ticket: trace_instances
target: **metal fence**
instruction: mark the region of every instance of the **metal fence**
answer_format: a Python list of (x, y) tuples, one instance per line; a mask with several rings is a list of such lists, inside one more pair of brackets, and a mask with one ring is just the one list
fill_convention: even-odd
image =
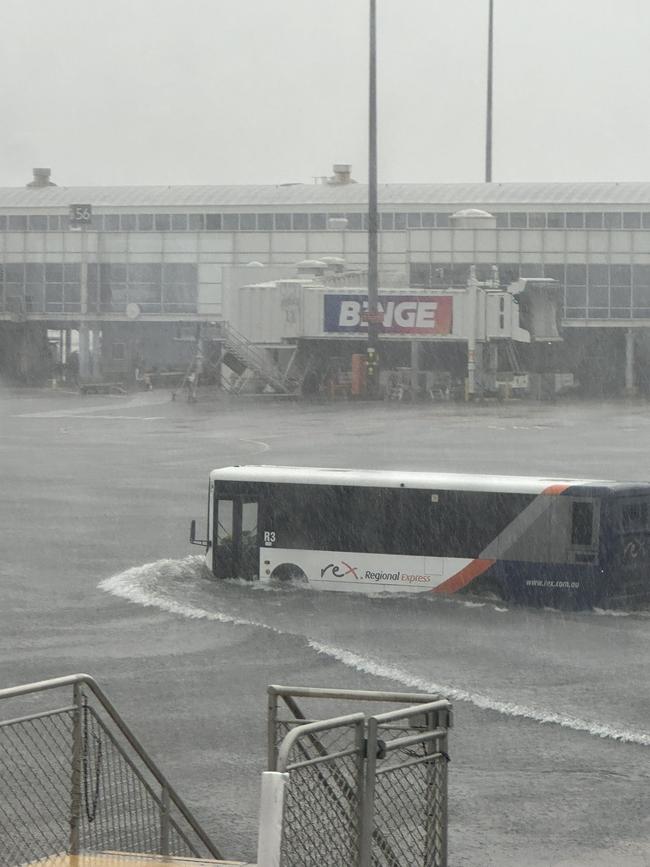
[(288, 831), (282, 838), (282, 864), (288, 867), (321, 867), (326, 864), (353, 865), (358, 864), (360, 836), (360, 798), (363, 787), (363, 758), (364, 714), (355, 714), (334, 720), (304, 725), (296, 728), (285, 738), (280, 751), (278, 765), (280, 770), (290, 773), (291, 784), (287, 787), (284, 804), (284, 824)]
[[(432, 695), (336, 690), (323, 690), (273, 686), (269, 688), (269, 769), (289, 775), (283, 790), (283, 811), (279, 857), (274, 863), (292, 867), (447, 867), (447, 797), (448, 731), (452, 723), (450, 702)], [(408, 706), (367, 716), (362, 712), (311, 722), (296, 702), (296, 698), (324, 701), (334, 700), (358, 706), (362, 702), (387, 704), (398, 702)]]
[(137, 853), (220, 858), (220, 854), (93, 679), (85, 675), (77, 675), (0, 691), (0, 698), (9, 706), (39, 704), (45, 691), (67, 688), (72, 690), (72, 701), (62, 706), (25, 713), (0, 722), (0, 864), (9, 867), (66, 854), (94, 853), (112, 850)]

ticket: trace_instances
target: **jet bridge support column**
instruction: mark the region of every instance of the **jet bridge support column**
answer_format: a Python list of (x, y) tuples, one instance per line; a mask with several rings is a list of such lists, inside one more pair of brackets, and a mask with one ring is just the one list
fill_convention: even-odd
[(636, 394), (636, 387), (634, 375), (634, 361), (635, 339), (635, 329), (628, 328), (625, 334), (625, 396), (632, 396)]
[(90, 379), (91, 375), (90, 352), (90, 331), (87, 323), (81, 322), (79, 328), (79, 375), (82, 380)]

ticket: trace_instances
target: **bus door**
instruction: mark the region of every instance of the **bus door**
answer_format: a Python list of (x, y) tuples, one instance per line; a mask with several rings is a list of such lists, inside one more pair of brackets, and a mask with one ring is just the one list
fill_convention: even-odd
[(259, 569), (258, 500), (250, 497), (236, 495), (231, 497), (215, 499), (214, 551), (213, 570), (217, 577), (229, 577), (249, 579), (257, 578)]
[(650, 595), (650, 500), (642, 497), (625, 498), (618, 503), (618, 521), (613, 523), (618, 537), (617, 542), (613, 547), (615, 552), (614, 564), (622, 585), (618, 588), (626, 602), (646, 601)]
[(571, 497), (568, 501), (571, 505), (570, 543), (568, 554), (569, 563), (582, 564), (596, 564), (598, 560), (600, 517), (600, 504), (598, 500), (593, 498), (581, 498)]

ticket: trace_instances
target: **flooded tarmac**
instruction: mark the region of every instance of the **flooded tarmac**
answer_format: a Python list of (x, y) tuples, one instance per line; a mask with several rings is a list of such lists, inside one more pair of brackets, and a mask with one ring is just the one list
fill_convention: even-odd
[(5, 535), (0, 616), (1, 686), (80, 671), (95, 675), (226, 854), (241, 858), (254, 855), (260, 774), (265, 764), (265, 688), (268, 683), (442, 692), (454, 701), (456, 722), (450, 742), (450, 862), (457, 865), (640, 865), (650, 863), (649, 679), (650, 619), (647, 612), (565, 612), (517, 608), (495, 600), (318, 593), (296, 586), (276, 588), (240, 581), (215, 581), (186, 542), (190, 517), (202, 524), (208, 471), (215, 466), (242, 462), (590, 476), (650, 479), (650, 463), (644, 450), (650, 419), (646, 404), (531, 407), (314, 406), (275, 404), (174, 404), (160, 393), (122, 399), (3, 395), (0, 404), (0, 464), (8, 493), (0, 505)]

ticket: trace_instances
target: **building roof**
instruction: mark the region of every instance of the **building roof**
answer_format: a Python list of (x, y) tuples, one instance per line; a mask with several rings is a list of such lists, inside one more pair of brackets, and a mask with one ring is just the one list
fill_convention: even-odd
[[(359, 207), (367, 204), (368, 190), (366, 184), (293, 184), (271, 185), (75, 187), (52, 186), (40, 187), (0, 187), (0, 209), (62, 209), (73, 203), (89, 203), (98, 208), (197, 208), (253, 209), (257, 207), (321, 207), (333, 210), (348, 206)], [(503, 208), (509, 206), (569, 207), (574, 206), (650, 206), (650, 182), (528, 183), (383, 184), (379, 186), (379, 201), (381, 206), (397, 208), (411, 206), (442, 207), (451, 210), (467, 207)]]

